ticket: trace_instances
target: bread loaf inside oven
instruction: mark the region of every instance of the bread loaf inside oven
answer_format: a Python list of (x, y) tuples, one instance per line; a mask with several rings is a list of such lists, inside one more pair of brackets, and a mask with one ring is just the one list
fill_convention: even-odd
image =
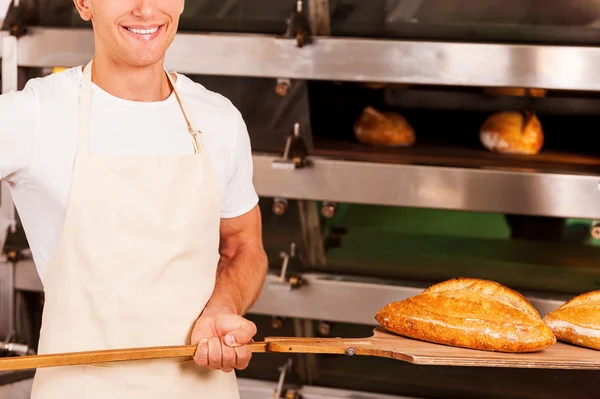
[(544, 141), (544, 135), (541, 123), (533, 111), (528, 111), (520, 112), (518, 111), (506, 111), (493, 114), (485, 120), (480, 129), (480, 139), (483, 146), (493, 152), (508, 154), (514, 154), (529, 155), (536, 154), (542, 149)]
[(383, 113), (368, 105), (363, 111), (354, 125), (354, 133), (357, 140), (364, 144), (383, 147), (407, 147), (411, 146), (415, 143), (416, 139), (415, 131), (408, 121), (402, 115), (392, 112)]

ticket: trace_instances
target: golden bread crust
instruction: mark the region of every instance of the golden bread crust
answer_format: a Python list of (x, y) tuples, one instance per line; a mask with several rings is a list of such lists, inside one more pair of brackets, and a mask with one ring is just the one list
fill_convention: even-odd
[(482, 145), (490, 151), (507, 154), (524, 154), (529, 155), (536, 154), (542, 149), (544, 141), (544, 136), (541, 124), (535, 113), (531, 112), (505, 111), (492, 114), (485, 120), (480, 129), (480, 138)]
[(402, 116), (394, 112), (384, 113), (380, 112), (372, 107), (368, 106), (363, 111), (354, 125), (354, 133), (357, 140), (362, 143), (376, 146), (389, 147), (405, 147), (412, 146), (416, 140), (416, 136), (414, 130), (407, 120)]
[(504, 352), (535, 352), (553, 345), (556, 339), (549, 328), (545, 325), (537, 312), (525, 298), (516, 292), (495, 282), (476, 279), (453, 279), (433, 286), (414, 296), (401, 301), (388, 304), (379, 311), (375, 318), (381, 326), (392, 332), (408, 337), (435, 343), (474, 349)]
[(544, 317), (544, 321), (553, 332), (558, 340), (591, 349), (600, 350), (600, 291), (593, 291), (576, 296), (568, 301), (557, 309), (549, 313)]

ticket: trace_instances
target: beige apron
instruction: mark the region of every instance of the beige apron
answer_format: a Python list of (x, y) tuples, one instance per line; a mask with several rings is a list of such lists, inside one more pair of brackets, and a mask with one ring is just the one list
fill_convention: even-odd
[[(191, 134), (190, 144), (194, 146), (194, 155), (142, 157), (93, 155), (89, 149), (89, 129), (91, 102), (91, 61), (84, 71), (81, 90), (78, 145), (64, 227), (56, 256), (43, 278), (45, 301), (39, 349), (39, 354), (62, 352), (163, 345), (188, 344), (192, 326), (213, 292), (219, 255), (220, 195), (218, 183), (208, 155), (203, 149), (201, 136), (195, 128), (171, 77), (167, 72)], [(209, 370), (195, 365), (193, 360), (179, 358), (144, 361), (39, 369), (35, 376), (32, 399), (238, 399), (239, 395), (235, 374)]]

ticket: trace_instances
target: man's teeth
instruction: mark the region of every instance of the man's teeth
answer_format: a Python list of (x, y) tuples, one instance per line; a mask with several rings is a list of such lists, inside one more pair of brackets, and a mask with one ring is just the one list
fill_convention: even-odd
[(143, 35), (151, 34), (155, 33), (158, 29), (158, 27), (154, 27), (156, 28), (144, 29), (140, 29), (130, 28), (126, 28), (131, 32), (137, 34), (145, 34)]

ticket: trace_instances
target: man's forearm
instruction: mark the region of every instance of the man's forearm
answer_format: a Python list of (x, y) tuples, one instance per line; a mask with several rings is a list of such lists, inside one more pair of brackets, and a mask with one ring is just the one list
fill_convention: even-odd
[(261, 247), (253, 245), (246, 245), (240, 247), (232, 257), (222, 256), (218, 266), (214, 292), (205, 308), (204, 313), (216, 313), (229, 312), (243, 315), (253, 306), (261, 291), (268, 268), (268, 262), (265, 252)]

